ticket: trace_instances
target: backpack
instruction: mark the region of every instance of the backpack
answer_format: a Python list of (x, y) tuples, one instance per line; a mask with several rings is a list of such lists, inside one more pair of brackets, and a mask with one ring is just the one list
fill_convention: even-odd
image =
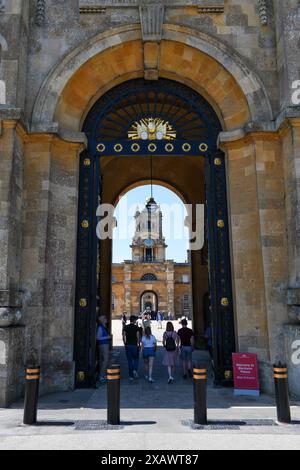
[(166, 351), (171, 352), (176, 351), (176, 344), (174, 339), (172, 334), (172, 336), (168, 336), (166, 340), (166, 344), (165, 347)]

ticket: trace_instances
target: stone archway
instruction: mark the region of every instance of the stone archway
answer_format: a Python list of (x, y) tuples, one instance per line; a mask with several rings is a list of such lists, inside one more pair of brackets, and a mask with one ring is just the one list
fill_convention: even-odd
[[(73, 51), (49, 75), (42, 86), (34, 107), (32, 118), (32, 131), (41, 127), (52, 129), (56, 127), (78, 132), (86, 114), (95, 101), (107, 91), (123, 81), (144, 76), (144, 51), (139, 27), (134, 25), (99, 34)], [(187, 84), (206, 97), (226, 123), (224, 131), (242, 127), (249, 121), (266, 120), (272, 119), (271, 106), (264, 87), (258, 76), (247, 67), (238, 55), (218, 40), (204, 33), (177, 26), (165, 25), (160, 55), (159, 76), (172, 78)]]
[[(260, 197), (262, 193), (262, 180), (255, 177), (257, 152), (272, 154), (276, 160), (280, 160), (280, 144), (275, 136), (257, 132), (263, 121), (272, 119), (269, 101), (261, 82), (242, 62), (239, 57), (219, 42), (206, 35), (165, 24), (161, 49), (163, 55), (159, 75), (183, 83), (206, 97), (216, 111), (223, 126), (223, 130), (231, 133), (222, 144), (226, 151), (231, 243), (234, 287), (239, 294), (235, 301), (238, 344), (245, 351), (250, 350), (257, 352), (262, 362), (268, 362), (270, 358), (270, 346), (268, 336), (268, 328), (276, 333), (266, 310), (272, 289), (272, 280), (266, 291), (264, 276), (270, 272), (268, 254), (263, 253), (267, 260), (262, 259), (261, 225), (264, 221), (266, 212), (259, 210), (265, 203)], [(139, 28), (134, 26), (122, 28), (97, 36), (65, 58), (59, 66), (55, 68), (43, 85), (36, 102), (32, 118), (32, 130), (46, 132), (47, 139), (42, 144), (39, 136), (39, 147), (36, 151), (34, 137), (27, 147), (28, 151), (39, 152), (49, 146), (49, 132), (58, 132), (61, 139), (55, 138), (51, 153), (53, 179), (57, 171), (62, 178), (65, 173), (71, 173), (74, 182), (78, 171), (78, 149), (84, 140), (84, 135), (79, 133), (86, 115), (94, 103), (103, 93), (126, 80), (144, 76), (143, 48)], [(61, 202), (55, 199), (50, 203), (53, 214), (49, 244), (61, 230), (60, 220), (53, 215)], [(75, 210), (71, 219), (74, 236), (68, 238), (68, 254), (76, 251)], [(69, 263), (67, 282), (74, 286), (74, 263)], [(68, 307), (68, 323), (73, 323), (73, 309)], [(243, 258), (244, 246), (248, 246), (248, 262)], [(269, 237), (277, 227), (266, 225)], [(55, 269), (50, 276), (51, 287), (55, 285)], [(265, 171), (276, 177), (276, 172), (266, 166)], [(168, 59), (169, 53), (174, 60), (175, 68)], [(250, 132), (247, 136), (241, 131), (245, 127)], [(251, 282), (251, 298), (247, 294)], [(279, 316), (283, 307), (278, 303)], [(69, 195), (64, 195), (66, 207)], [(178, 34), (175, 42), (175, 29)], [(277, 266), (282, 268), (279, 259)]]

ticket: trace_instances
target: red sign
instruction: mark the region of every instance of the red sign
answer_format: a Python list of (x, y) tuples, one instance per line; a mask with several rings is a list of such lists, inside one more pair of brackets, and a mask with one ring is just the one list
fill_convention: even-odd
[(234, 383), (235, 389), (240, 390), (260, 390), (259, 378), (258, 361), (256, 354), (238, 354), (234, 353), (233, 355)]

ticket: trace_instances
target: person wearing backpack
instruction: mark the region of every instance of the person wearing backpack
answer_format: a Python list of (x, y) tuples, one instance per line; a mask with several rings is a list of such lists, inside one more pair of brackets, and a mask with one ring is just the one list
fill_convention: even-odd
[(167, 325), (166, 330), (163, 336), (163, 344), (165, 351), (163, 361), (163, 365), (168, 368), (168, 372), (169, 376), (168, 384), (172, 384), (174, 381), (173, 372), (176, 365), (177, 355), (178, 357), (179, 338), (177, 334), (174, 330), (173, 322), (168, 322)]

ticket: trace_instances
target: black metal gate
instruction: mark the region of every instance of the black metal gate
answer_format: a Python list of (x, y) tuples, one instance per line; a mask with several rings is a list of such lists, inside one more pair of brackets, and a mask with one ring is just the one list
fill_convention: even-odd
[[(130, 165), (130, 157), (153, 155), (161, 157), (175, 155), (184, 158), (188, 155), (205, 159), (206, 200), (210, 273), (210, 292), (212, 315), (213, 345), (216, 383), (226, 385), (232, 383), (232, 354), (235, 350), (235, 337), (230, 254), (225, 155), (217, 149), (216, 143), (221, 126), (215, 112), (206, 100), (190, 89), (178, 83), (162, 79), (155, 82), (149, 82), (139, 79), (122, 84), (106, 94), (94, 105), (85, 122), (84, 129), (90, 145), (80, 158), (77, 267), (74, 356), (76, 371), (76, 386), (81, 388), (95, 386), (96, 313), (97, 309), (97, 261), (99, 245), (96, 235), (96, 212), (101, 196), (101, 156), (115, 156), (127, 158)], [(177, 138), (169, 141), (159, 140), (128, 140), (129, 126), (134, 122), (151, 115), (172, 123), (173, 128), (177, 130)]]

